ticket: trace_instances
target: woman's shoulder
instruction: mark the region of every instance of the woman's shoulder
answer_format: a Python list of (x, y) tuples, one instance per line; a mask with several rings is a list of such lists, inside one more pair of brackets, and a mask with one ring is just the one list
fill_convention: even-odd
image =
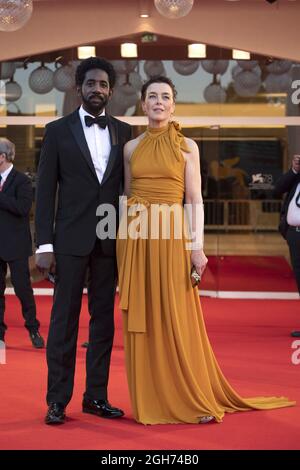
[(127, 142), (124, 147), (124, 155), (125, 159), (130, 160), (130, 158), (133, 153), (138, 145), (145, 135), (145, 133), (144, 133)]
[(184, 140), (186, 145), (190, 152), (193, 152), (198, 151), (198, 146), (196, 142), (193, 139), (185, 137), (184, 136)]
[(197, 143), (192, 139), (185, 137), (184, 136), (184, 140), (187, 150), (188, 151), (183, 151), (183, 155), (186, 162), (190, 161), (191, 163), (194, 161), (199, 159), (199, 149)]

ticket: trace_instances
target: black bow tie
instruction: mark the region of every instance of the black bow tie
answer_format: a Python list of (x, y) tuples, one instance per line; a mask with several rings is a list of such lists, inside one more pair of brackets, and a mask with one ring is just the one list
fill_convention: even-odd
[(106, 115), (96, 116), (98, 117), (93, 118), (92, 116), (86, 115), (84, 117), (86, 126), (90, 127), (94, 124), (96, 124), (103, 129), (105, 129), (108, 123), (108, 120)]

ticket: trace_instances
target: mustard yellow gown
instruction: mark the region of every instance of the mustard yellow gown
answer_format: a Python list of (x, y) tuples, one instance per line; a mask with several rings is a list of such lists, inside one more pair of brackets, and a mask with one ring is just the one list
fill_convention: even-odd
[[(252, 409), (270, 409), (295, 405), (284, 397), (266, 397), (242, 398), (234, 391), (225, 378), (215, 357), (206, 332), (197, 288), (192, 287), (190, 279), (191, 264), (190, 253), (186, 248), (186, 240), (173, 237), (165, 240), (161, 229), (159, 239), (143, 238), (126, 238), (120, 235), (120, 229), (117, 241), (117, 258), (119, 274), (120, 307), (123, 313), (124, 343), (128, 383), (134, 418), (138, 422), (145, 424), (184, 423), (198, 423), (201, 417), (212, 415), (217, 422), (221, 422), (225, 412), (245, 411)], [(132, 179), (131, 184), (131, 195), (128, 201), (128, 211), (133, 208), (137, 209), (136, 215), (145, 212), (150, 233), (151, 221), (150, 204), (160, 204), (163, 213), (173, 203), (183, 204), (185, 163), (181, 150), (186, 150), (184, 139), (177, 124), (171, 122), (167, 127), (159, 129), (148, 129), (132, 155), (130, 162)], [(132, 214), (128, 219), (128, 225), (136, 217)]]

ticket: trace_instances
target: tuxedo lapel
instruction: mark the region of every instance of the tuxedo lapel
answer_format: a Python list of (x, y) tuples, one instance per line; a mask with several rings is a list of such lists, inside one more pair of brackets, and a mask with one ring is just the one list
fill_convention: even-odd
[(71, 116), (69, 121), (69, 125), (75, 139), (80, 149), (82, 154), (95, 177), (97, 178), (96, 172), (94, 166), (88, 146), (86, 141), (79, 114), (78, 110), (76, 110)]
[(13, 168), (10, 172), (2, 188), (2, 192), (6, 192), (8, 188), (13, 181), (15, 177), (16, 173), (16, 170)]
[(118, 151), (118, 132), (116, 123), (112, 120), (110, 116), (108, 116), (108, 125), (111, 142), (111, 150), (107, 166), (101, 183), (102, 186), (109, 177), (113, 168), (117, 157)]
[(108, 125), (111, 141), (111, 145), (113, 146), (118, 144), (118, 131), (116, 122), (108, 115), (107, 117), (108, 121)]

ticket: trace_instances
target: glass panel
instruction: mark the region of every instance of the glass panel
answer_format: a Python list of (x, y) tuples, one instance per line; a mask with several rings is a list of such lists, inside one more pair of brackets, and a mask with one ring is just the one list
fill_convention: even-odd
[[(228, 295), (229, 291), (238, 291), (257, 296), (257, 292), (282, 292), (297, 299), (297, 290), (294, 276), (290, 267), (289, 252), (287, 244), (278, 231), (281, 206), (281, 199), (274, 196), (274, 188), (278, 179), (290, 166), (290, 159), (294, 152), (299, 153), (299, 128), (280, 126), (275, 127), (261, 126), (253, 128), (221, 128), (218, 141), (219, 148), (218, 159), (210, 161), (208, 176), (211, 185), (217, 185), (218, 200), (214, 207), (219, 209), (218, 220), (219, 224), (216, 228), (218, 235), (218, 252), (217, 271), (219, 295)], [(208, 155), (217, 143), (208, 140), (203, 143), (204, 153)], [(209, 231), (209, 224), (205, 229)]]
[[(139, 99), (141, 84), (151, 76), (161, 74), (169, 76), (174, 82), (178, 90), (177, 114), (183, 116), (268, 116), (272, 117), (299, 116), (300, 86), (300, 65), (289, 61), (263, 58), (257, 61), (215, 60), (179, 60), (175, 61), (165, 60), (121, 60), (111, 61), (117, 70), (117, 81), (110, 107), (111, 113), (115, 115), (142, 115)], [(64, 63), (56, 62), (46, 63), (25, 61), (25, 70), (22, 62), (5, 62), (0, 65), (0, 115), (29, 115), (62, 116), (74, 110), (79, 105), (74, 76), (79, 60), (72, 60)], [(57, 51), (58, 59), (61, 51)]]
[[(199, 146), (205, 211), (205, 251), (209, 259), (209, 264), (202, 282), (201, 289), (212, 294), (224, 295), (227, 291), (258, 292), (285, 292), (297, 296), (296, 284), (289, 263), (289, 252), (287, 244), (278, 232), (281, 204), (281, 200), (273, 196), (274, 184), (283, 172), (289, 168), (292, 155), (299, 152), (300, 144), (300, 128), (296, 126), (225, 128), (213, 127), (184, 127), (183, 131), (186, 136), (194, 139)], [(44, 129), (39, 126), (27, 126), (0, 126), (0, 136), (8, 138), (16, 144), (15, 167), (28, 174), (35, 189), (36, 172)], [(141, 133), (146, 127), (136, 126), (133, 131), (136, 135)], [(33, 222), (34, 204), (31, 217)]]
[[(36, 175), (39, 159), (42, 140), (43, 139), (44, 129), (42, 126), (27, 126), (0, 126), (0, 137), (5, 137), (12, 141), (16, 146), (16, 154), (14, 162), (15, 168), (25, 173), (32, 180), (33, 192), (35, 196), (36, 179)], [(34, 210), (35, 204), (34, 201), (31, 213), (31, 220), (32, 228), (33, 230)]]
[(219, 239), (218, 234), (224, 223), (224, 213), (222, 203), (220, 199), (220, 188), (218, 183), (218, 179), (212, 178), (214, 162), (218, 162), (220, 140), (219, 135), (220, 131), (218, 126), (213, 126), (209, 127), (183, 128), (184, 135), (195, 140), (199, 148), (200, 158), (200, 163), (205, 220), (204, 247), (205, 253), (209, 259), (209, 263), (202, 280), (200, 288), (201, 292), (208, 295), (215, 295), (219, 289), (218, 285), (219, 279), (218, 273)]

